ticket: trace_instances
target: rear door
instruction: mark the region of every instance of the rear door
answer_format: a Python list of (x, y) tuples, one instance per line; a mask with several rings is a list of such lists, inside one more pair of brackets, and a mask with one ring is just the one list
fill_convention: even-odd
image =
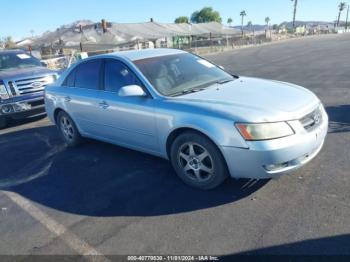
[(82, 63), (75, 68), (66, 79), (63, 85), (67, 87), (62, 98), (66, 107), (66, 109), (77, 125), (82, 133), (92, 136), (99, 135), (101, 130), (99, 120), (101, 112), (99, 106), (101, 89), (102, 59), (94, 59)]

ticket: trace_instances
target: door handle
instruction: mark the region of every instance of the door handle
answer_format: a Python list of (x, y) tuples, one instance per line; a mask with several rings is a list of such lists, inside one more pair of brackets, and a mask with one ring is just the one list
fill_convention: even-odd
[(109, 106), (107, 102), (105, 101), (103, 101), (99, 103), (99, 107), (103, 109), (107, 109)]
[(70, 102), (71, 101), (71, 97), (69, 96), (65, 96), (64, 99), (65, 102)]

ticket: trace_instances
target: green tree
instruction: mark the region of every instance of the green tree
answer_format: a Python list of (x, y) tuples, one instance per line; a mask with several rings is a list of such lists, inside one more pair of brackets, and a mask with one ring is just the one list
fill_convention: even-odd
[(298, 0), (290, 0), (293, 2), (294, 1), (293, 17), (293, 29), (295, 29), (296, 14), (297, 10)]
[(276, 31), (277, 29), (278, 31), (278, 26), (279, 25), (275, 24), (272, 26), (272, 29)]
[(233, 21), (232, 18), (228, 18), (227, 23), (227, 25), (228, 23), (230, 27)]
[(243, 26), (244, 24), (244, 18), (247, 14), (245, 10), (243, 10), (240, 12), (241, 20), (241, 25), (242, 37), (244, 34)]
[(340, 23), (340, 19), (342, 11), (345, 10), (346, 6), (346, 3), (344, 2), (340, 2), (338, 6), (339, 10), (339, 12), (337, 21), (337, 25), (338, 27)]
[(195, 11), (191, 16), (191, 22), (196, 23), (218, 22), (220, 23), (222, 22), (222, 18), (220, 16), (219, 12), (212, 9), (214, 8), (211, 7), (204, 7), (199, 11)]
[(174, 22), (178, 24), (179, 23), (189, 23), (189, 18), (186, 16), (181, 16), (177, 18), (176, 18)]

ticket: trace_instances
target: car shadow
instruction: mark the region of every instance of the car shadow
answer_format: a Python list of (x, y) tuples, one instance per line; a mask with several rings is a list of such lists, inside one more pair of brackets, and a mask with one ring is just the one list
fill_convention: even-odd
[(329, 132), (332, 133), (349, 132), (350, 130), (350, 105), (341, 105), (337, 106), (332, 106), (326, 107), (326, 110), (329, 116)]
[(30, 117), (23, 118), (17, 119), (7, 119), (7, 124), (5, 128), (0, 128), (0, 130), (4, 130), (7, 128), (11, 128), (16, 127), (27, 124), (35, 122), (43, 119), (47, 116), (46, 113), (47, 112), (42, 112)]
[(92, 216), (153, 216), (171, 214), (198, 210), (231, 203), (248, 196), (263, 186), (268, 181), (244, 180), (238, 180), (228, 179), (222, 186), (210, 191), (203, 191), (194, 189), (183, 184), (176, 176), (168, 161), (152, 156), (105, 143), (90, 140), (78, 148), (68, 148), (62, 143), (55, 126), (46, 126), (4, 134), (0, 136), (1, 171), (0, 176), (0, 188), (15, 192), (31, 200), (51, 208), (71, 213)]
[(316, 261), (349, 261), (350, 249), (350, 235), (348, 234), (305, 240), (297, 242), (251, 250), (233, 254), (220, 257), (220, 261), (236, 261), (237, 257), (239, 257), (241, 261)]

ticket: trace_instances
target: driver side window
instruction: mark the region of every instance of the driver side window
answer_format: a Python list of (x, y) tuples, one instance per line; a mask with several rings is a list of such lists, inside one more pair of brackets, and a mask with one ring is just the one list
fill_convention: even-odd
[(104, 87), (105, 91), (116, 92), (118, 92), (121, 87), (129, 85), (137, 85), (141, 86), (141, 83), (135, 74), (126, 66), (123, 63), (116, 60), (111, 60), (111, 59), (105, 61), (104, 79), (105, 79)]

